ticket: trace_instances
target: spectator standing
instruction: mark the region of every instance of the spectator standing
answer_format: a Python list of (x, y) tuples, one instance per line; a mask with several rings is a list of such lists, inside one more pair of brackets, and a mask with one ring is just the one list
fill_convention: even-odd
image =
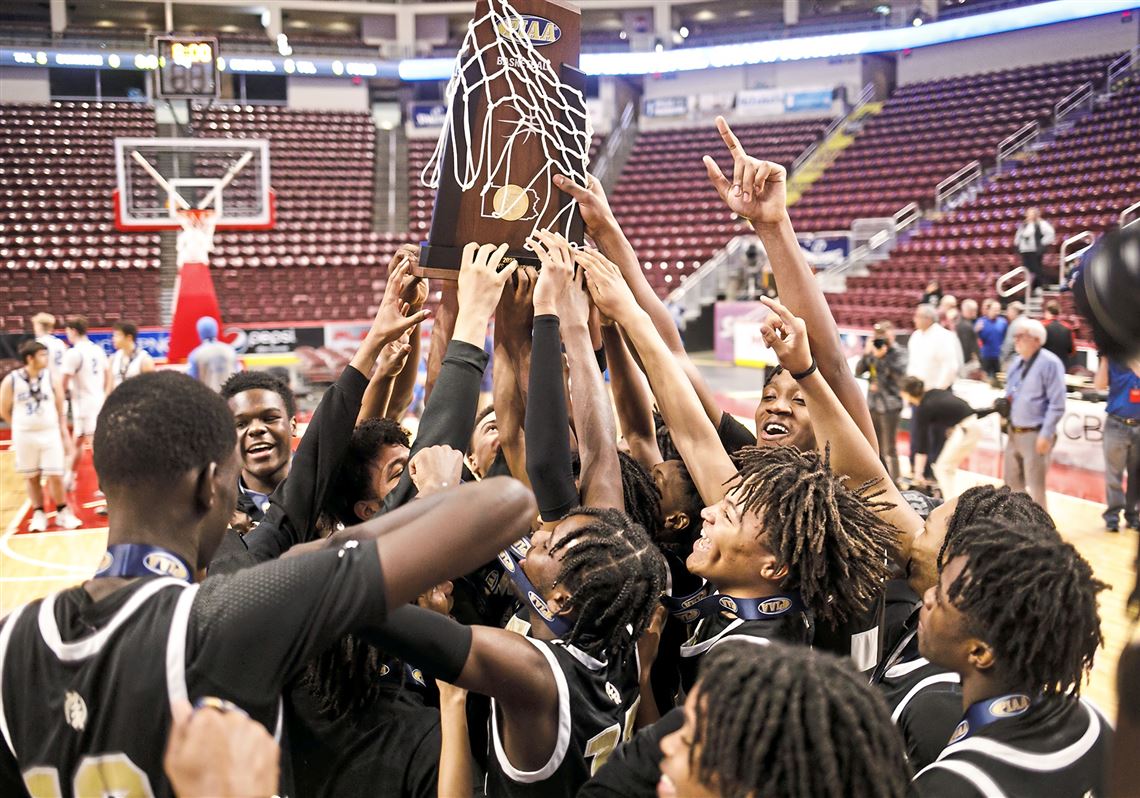
[(942, 296), (937, 304), (937, 308), (940, 322), (949, 329), (953, 327), (946, 321), (952, 318), (956, 320), (958, 311), (958, 302), (956, 296), (949, 294)]
[(954, 330), (958, 337), (962, 350), (964, 365), (964, 370), (968, 369), (972, 370), (980, 365), (981, 358), (978, 335), (975, 331), (978, 314), (978, 306), (976, 301), (972, 299), (965, 299), (960, 306), (960, 315), (956, 323)]
[(940, 303), (943, 295), (941, 286), (939, 280), (931, 280), (928, 283), (920, 300), (920, 304), (928, 304), (936, 306)]
[(906, 354), (896, 343), (892, 324), (887, 320), (874, 325), (872, 337), (868, 339), (864, 353), (856, 367), (856, 376), (868, 375), (868, 403), (878, 443), (880, 458), (894, 482), (898, 479), (897, 433), (902, 406), (902, 398), (899, 391), (899, 382), (905, 376), (907, 360)]
[(1045, 487), (1046, 477), (1056, 436), (1056, 429), (1064, 411), (1066, 398), (1065, 371), (1060, 359), (1043, 347), (1046, 336), (1044, 326), (1037, 320), (1021, 319), (1009, 330), (1016, 352), (1007, 374), (1006, 396), (1010, 404), (1008, 423), (1009, 438), (1004, 455), (1005, 482), (1014, 491), (1025, 491), (1043, 507), (1047, 509)]
[[(1132, 529), (1140, 529), (1140, 368), (1131, 368), (1115, 360), (1102, 357), (1094, 385), (1099, 389), (1108, 391), (1104, 437), (1105, 477), (1107, 507), (1104, 516), (1106, 530), (1117, 533), (1119, 527), (1119, 515), (1123, 512), (1126, 525)], [(1125, 473), (1127, 476), (1127, 494), (1124, 488)]]
[(975, 449), (982, 435), (982, 426), (971, 406), (950, 391), (937, 389), (927, 391), (919, 378), (907, 377), (901, 382), (901, 395), (906, 402), (914, 407), (911, 424), (911, 447), (912, 469), (916, 482), (921, 483), (929, 455), (935, 457), (932, 470), (944, 500), (949, 501), (957, 496), (956, 477), (960, 465)]
[(218, 339), (218, 323), (213, 317), (203, 316), (197, 321), (196, 326), (200, 341), (200, 345), (190, 352), (187, 359), (188, 366), (187, 374), (203, 383), (216, 392), (220, 391), (227, 379), (239, 370), (237, 354), (233, 347)]
[(908, 355), (907, 374), (922, 379), (924, 384), (932, 388), (949, 389), (957, 377), (962, 361), (962, 353), (956, 335), (937, 323), (937, 310), (933, 305), (921, 304), (916, 309), (913, 317), (915, 328), (908, 341)]
[(1014, 245), (1021, 258), (1022, 264), (1027, 273), (1027, 278), (1031, 280), (1033, 293), (1039, 292), (1044, 280), (1042, 260), (1045, 249), (1054, 242), (1055, 233), (1053, 227), (1046, 221), (1040, 218), (1040, 213), (1036, 207), (1027, 208), (1025, 219), (1018, 228), (1014, 238)]
[(1058, 300), (1049, 300), (1045, 305), (1043, 322), (1046, 333), (1046, 341), (1043, 347), (1057, 356), (1067, 368), (1072, 365), (1075, 349), (1073, 330), (1060, 319), (1061, 308)]
[(977, 321), (974, 327), (979, 343), (981, 365), (983, 369), (990, 378), (994, 379), (1001, 366), (1001, 354), (1009, 322), (1002, 316), (1000, 303), (995, 299), (987, 299), (983, 307), (983, 318)]
[(1012, 328), (1014, 324), (1025, 312), (1025, 306), (1023, 302), (1016, 301), (1010, 303), (1006, 308), (1005, 313), (1005, 317), (1008, 324), (1005, 337), (1001, 347), (1000, 360), (1003, 367), (1007, 366), (1010, 359), (1015, 355), (1012, 334)]

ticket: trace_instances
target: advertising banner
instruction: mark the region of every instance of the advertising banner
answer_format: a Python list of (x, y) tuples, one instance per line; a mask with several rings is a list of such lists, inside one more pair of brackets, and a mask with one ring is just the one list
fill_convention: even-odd
[(413, 103), (410, 108), (409, 117), (413, 127), (419, 129), (442, 128), (447, 117), (447, 105), (440, 103)]
[(779, 89), (748, 89), (737, 92), (736, 109), (739, 113), (761, 116), (766, 115), (778, 115), (785, 112), (785, 103), (784, 92)]
[(643, 100), (643, 115), (658, 118), (683, 116), (687, 114), (689, 109), (689, 96), (678, 96), (674, 97), (664, 97)]
[(751, 301), (717, 301), (714, 307), (714, 354), (717, 360), (732, 362), (734, 358), (735, 336), (735, 326), (739, 321), (754, 320), (766, 314), (766, 307), (759, 302)]
[(812, 234), (796, 234), (805, 258), (809, 265), (818, 270), (835, 267), (843, 263), (851, 252), (851, 234), (847, 231), (837, 231)]

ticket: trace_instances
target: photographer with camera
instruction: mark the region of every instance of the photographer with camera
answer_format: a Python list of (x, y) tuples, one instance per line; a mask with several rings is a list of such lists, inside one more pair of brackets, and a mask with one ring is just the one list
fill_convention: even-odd
[(909, 376), (901, 381), (901, 393), (904, 400), (913, 407), (910, 432), (912, 466), (915, 488), (921, 488), (925, 486), (924, 472), (929, 458), (933, 459), (932, 470), (943, 499), (948, 502), (960, 493), (956, 486), (957, 470), (978, 445), (983, 431), (976, 411), (966, 402), (948, 390), (940, 389), (927, 390), (920, 378)]
[(867, 341), (864, 354), (857, 363), (855, 370), (856, 376), (868, 376), (868, 404), (878, 443), (880, 458), (892, 479), (897, 482), (898, 476), (897, 433), (903, 403), (899, 388), (899, 382), (906, 373), (907, 355), (895, 342), (893, 326), (889, 321), (883, 321), (874, 325), (872, 334)]

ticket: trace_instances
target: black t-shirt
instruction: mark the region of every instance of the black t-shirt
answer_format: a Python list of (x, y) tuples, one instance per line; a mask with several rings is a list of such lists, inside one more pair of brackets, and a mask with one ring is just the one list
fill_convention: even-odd
[(682, 706), (663, 714), (657, 722), (642, 729), (628, 742), (620, 746), (610, 758), (582, 788), (576, 798), (655, 798), (657, 785), (660, 778), (660, 763), (663, 757), (660, 745), (662, 739), (682, 728), (684, 724), (684, 714)]
[(1075, 349), (1073, 331), (1057, 319), (1054, 319), (1045, 325), (1046, 339), (1042, 347), (1057, 356), (1063, 364), (1067, 364)]
[(971, 406), (948, 390), (942, 389), (932, 389), (925, 392), (919, 405), (914, 409), (911, 422), (912, 453), (930, 454), (933, 435), (944, 439), (947, 431), (974, 413)]
[[(233, 702), (279, 737), (282, 723), (281, 691), (311, 657), (351, 630), (378, 627), (385, 619), (384, 584), (375, 546), (366, 545), (316, 552), (251, 568), (193, 586), (171, 578), (138, 578), (97, 603), (79, 586), (13, 610), (0, 629), (0, 726), (6, 720), (9, 744), (0, 745), (0, 794), (23, 795), (21, 774), (37, 767), (56, 776), (65, 796), (73, 795), (72, 784), (102, 776), (135, 779), (129, 784), (106, 784), (129, 794), (173, 795), (162, 766), (173, 700), (215, 697)], [(123, 763), (122, 769), (98, 765), (109, 757)]]
[(721, 417), (717, 430), (718, 435), (727, 453), (733, 454), (746, 446), (754, 446), (757, 442), (756, 436), (750, 430), (729, 413), (725, 412)]
[(984, 726), (969, 736), (945, 747), (935, 762), (917, 773), (913, 782), (914, 792), (924, 798), (948, 796), (971, 798), (998, 794), (1016, 798), (1105, 796), (1112, 730), (1105, 718), (1087, 702), (1069, 697), (1056, 697), (1035, 703), (1024, 714), (998, 720)]

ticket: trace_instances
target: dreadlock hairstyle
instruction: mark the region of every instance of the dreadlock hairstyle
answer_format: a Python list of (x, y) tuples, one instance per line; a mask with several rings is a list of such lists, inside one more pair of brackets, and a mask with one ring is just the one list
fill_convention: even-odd
[(682, 459), (672, 440), (670, 431), (665, 423), (662, 415), (655, 410), (653, 414), (656, 441), (663, 460), (678, 460)]
[(653, 545), (644, 528), (633, 522), (627, 514), (611, 508), (577, 507), (566, 516), (588, 516), (591, 521), (561, 536), (550, 548), (551, 556), (561, 551), (561, 567), (555, 583), (565, 585), (572, 594), (566, 606), (575, 615), (574, 626), (565, 641), (593, 654), (602, 653), (622, 657), (647, 627), (657, 602), (665, 589), (666, 570), (663, 558)]
[(1064, 542), (1054, 528), (991, 518), (967, 528), (945, 551), (945, 563), (961, 555), (968, 559), (964, 569), (948, 590), (948, 600), (967, 617), (970, 633), (992, 645), (1000, 672), (1012, 687), (1052, 695), (1079, 695), (1082, 678), (1092, 666), (1096, 650), (1103, 642), (1097, 606), (1097, 594), (1108, 586), (1095, 578), (1092, 569), (1071, 544)]
[(634, 523), (639, 525), (653, 536), (662, 523), (660, 502), (661, 496), (652, 476), (649, 471), (630, 455), (620, 451), (618, 453), (622, 483), (624, 506), (626, 512)]
[(387, 687), (379, 677), (383, 666), (392, 661), (374, 646), (349, 633), (308, 663), (304, 679), (305, 684), (317, 700), (318, 710), (323, 716), (334, 719), (346, 715), (358, 720), (372, 707)]
[(793, 447), (762, 448), (751, 446), (737, 452), (739, 471), (733, 487), (741, 513), (758, 513), (766, 545), (788, 569), (785, 586), (798, 591), (817, 619), (831, 624), (842, 622), (866, 609), (889, 576), (888, 553), (897, 545), (896, 530), (877, 513), (891, 505), (878, 499), (870, 482), (852, 491), (844, 485), (843, 478), (830, 469), (830, 446), (822, 456), (816, 451), (801, 452)]
[(1014, 492), (1007, 486), (978, 485), (968, 489), (959, 496), (957, 505), (947, 525), (947, 531), (936, 561), (940, 570), (943, 566), (945, 553), (951, 543), (957, 540), (965, 530), (986, 519), (996, 519), (1013, 524), (1028, 524), (1056, 530), (1055, 523), (1048, 513), (1025, 492)]
[(741, 642), (724, 642), (704, 656), (697, 687), (696, 728), (690, 755), (690, 767), (696, 778), (726, 798), (815, 796), (867, 798), (897, 798), (906, 795), (910, 776), (900, 735), (881, 696), (842, 659), (804, 647), (773, 643), (761, 647)]

